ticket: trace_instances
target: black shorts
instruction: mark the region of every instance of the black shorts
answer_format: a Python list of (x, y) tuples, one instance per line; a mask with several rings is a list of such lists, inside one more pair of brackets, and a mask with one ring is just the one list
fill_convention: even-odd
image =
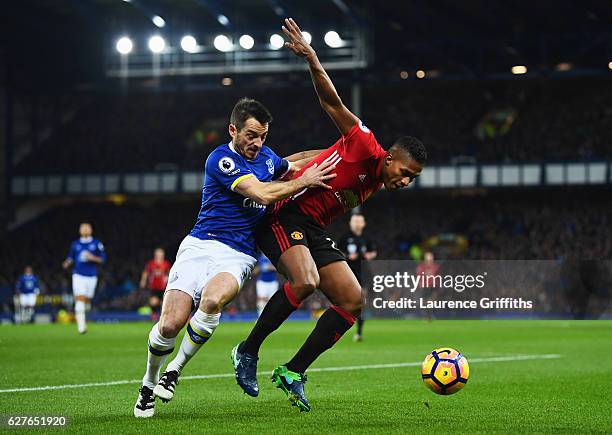
[(310, 251), (312, 257), (318, 269), (336, 261), (345, 261), (345, 256), (336, 246), (335, 242), (329, 233), (315, 222), (312, 218), (300, 212), (294, 204), (286, 204), (275, 214), (267, 216), (263, 223), (259, 226), (256, 232), (256, 238), (259, 249), (269, 258), (273, 265), (277, 267), (280, 256), (291, 247), (299, 245), (306, 246)]

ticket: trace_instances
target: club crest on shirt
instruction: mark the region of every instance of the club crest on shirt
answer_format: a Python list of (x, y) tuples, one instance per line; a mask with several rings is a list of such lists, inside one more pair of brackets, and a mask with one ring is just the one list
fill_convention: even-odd
[(223, 173), (228, 174), (235, 168), (235, 164), (233, 160), (229, 157), (225, 156), (220, 159), (218, 164), (219, 168)]
[(298, 231), (295, 231), (291, 233), (291, 238), (295, 240), (302, 240), (304, 237), (303, 233)]
[(274, 174), (274, 167), (272, 159), (268, 159), (267, 161), (266, 159), (266, 165), (267, 163), (268, 170), (270, 174)]

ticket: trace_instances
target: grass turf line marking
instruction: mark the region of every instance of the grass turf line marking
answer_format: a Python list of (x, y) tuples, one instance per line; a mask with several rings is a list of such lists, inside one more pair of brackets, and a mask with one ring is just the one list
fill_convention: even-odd
[[(80, 384), (72, 384), (52, 386), (32, 387), (6, 389), (0, 390), (0, 393), (9, 393), (35, 391), (41, 391), (84, 388), (98, 387), (131, 384), (140, 384), (143, 380), (126, 380)], [(307, 370), (310, 372), (325, 372), (355, 370), (363, 370), (393, 368), (420, 366), (423, 362), (407, 362), (403, 363), (394, 363), (335, 367), (315, 368)], [(485, 358), (473, 358), (469, 359), (469, 363), (523, 361), (528, 360), (555, 359), (561, 358), (561, 354), (542, 354), (540, 355), (516, 355)], [(182, 376), (180, 380), (194, 380), (224, 378), (233, 378), (235, 373), (228, 373), (226, 374), (194, 375), (190, 376)]]

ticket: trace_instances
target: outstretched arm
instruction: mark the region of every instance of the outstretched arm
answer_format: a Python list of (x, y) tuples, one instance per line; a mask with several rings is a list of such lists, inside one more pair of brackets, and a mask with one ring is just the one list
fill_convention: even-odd
[(344, 137), (359, 120), (343, 103), (338, 94), (332, 82), (320, 62), (313, 48), (305, 40), (298, 25), (292, 18), (287, 18), (282, 30), (289, 39), (284, 45), (296, 55), (303, 58), (307, 61), (313, 83), (321, 105), (326, 112), (332, 119)]
[(301, 177), (285, 182), (280, 181), (264, 182), (259, 181), (256, 177), (251, 176), (243, 179), (234, 187), (234, 191), (253, 200), (262, 205), (269, 205), (295, 194), (306, 188), (320, 187), (327, 189), (332, 189), (325, 182), (335, 177), (336, 173), (332, 173), (335, 169), (335, 165), (330, 162), (326, 162), (318, 166), (315, 164), (306, 170)]
[(326, 150), (320, 149), (322, 150), (312, 150), (299, 152), (286, 157), (285, 156), (285, 160), (288, 160), (291, 164), (291, 169), (289, 175), (294, 174), (298, 172), (306, 165), (311, 161), (319, 154)]
[(309, 159), (311, 160), (320, 153), (324, 151), (324, 149), (320, 149), (318, 150), (311, 150), (299, 152), (286, 157), (284, 159), (289, 161), (292, 163), (302, 160)]

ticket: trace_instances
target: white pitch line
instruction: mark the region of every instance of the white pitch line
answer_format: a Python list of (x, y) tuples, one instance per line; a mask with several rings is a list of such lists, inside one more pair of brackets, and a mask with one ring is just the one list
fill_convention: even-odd
[[(0, 393), (9, 393), (35, 391), (60, 390), (65, 389), (85, 388), (132, 384), (140, 384), (143, 380), (139, 379), (137, 380), (126, 380), (92, 383), (34, 387), (4, 389), (0, 390)], [(420, 366), (423, 362), (405, 362), (403, 363), (377, 364), (367, 365), (315, 368), (309, 369), (308, 372), (325, 372), (357, 370), (381, 369)], [(540, 355), (517, 355), (483, 358), (470, 358), (469, 363), (494, 362), (522, 361), (529, 360), (552, 359), (562, 358), (560, 354), (542, 354)], [(234, 377), (234, 373), (228, 373), (224, 374), (197, 375), (187, 376), (182, 376), (180, 380), (194, 380), (224, 378), (230, 378)]]

